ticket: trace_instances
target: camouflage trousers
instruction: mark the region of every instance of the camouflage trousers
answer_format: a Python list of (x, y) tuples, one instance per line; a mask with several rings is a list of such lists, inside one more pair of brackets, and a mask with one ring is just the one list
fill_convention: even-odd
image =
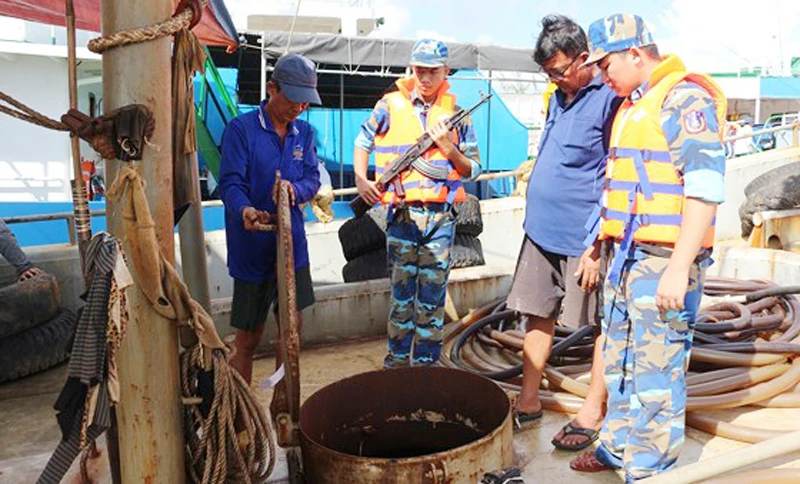
[(439, 358), (442, 346), (445, 296), (451, 261), (450, 252), (453, 244), (455, 225), (452, 210), (433, 211), (416, 205), (396, 210), (388, 225), (387, 232), (387, 252), (391, 286), (390, 308), (388, 322), (388, 354), (386, 360), (386, 367), (407, 365), (410, 361), (413, 347), (413, 364), (434, 364)]
[(659, 281), (668, 264), (668, 258), (650, 256), (636, 249), (626, 258), (618, 286), (606, 280), (602, 345), (605, 381), (608, 389), (608, 409), (600, 435), (600, 446), (595, 453), (598, 460), (615, 468), (624, 467), (628, 483), (667, 470), (675, 464), (684, 440), (686, 398), (685, 372), (688, 366), (695, 320), (702, 295), (705, 271), (711, 260), (691, 266), (683, 311), (660, 311), (654, 302)]

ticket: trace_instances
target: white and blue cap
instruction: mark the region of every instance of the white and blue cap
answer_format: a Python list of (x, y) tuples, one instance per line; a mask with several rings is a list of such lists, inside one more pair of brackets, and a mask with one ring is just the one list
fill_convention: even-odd
[(622, 52), (634, 47), (641, 47), (654, 44), (653, 36), (642, 18), (633, 14), (625, 14), (619, 13), (597, 20), (590, 24), (588, 34), (588, 40), (590, 55), (583, 65), (584, 66), (600, 62), (608, 55), (615, 52)]
[(317, 91), (317, 81), (316, 66), (312, 61), (301, 55), (295, 54), (286, 54), (279, 58), (274, 67), (272, 75), (272, 79), (278, 82), (280, 90), (291, 102), (298, 103), (311, 103), (321, 105), (322, 103), (319, 95)]
[(411, 59), (410, 63), (412, 66), (431, 67), (439, 67), (449, 65), (449, 52), (447, 46), (441, 41), (433, 39), (422, 39), (417, 41), (412, 50)]

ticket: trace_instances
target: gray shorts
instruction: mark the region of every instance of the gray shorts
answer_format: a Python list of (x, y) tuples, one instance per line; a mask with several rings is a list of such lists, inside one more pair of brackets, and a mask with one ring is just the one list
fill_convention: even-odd
[[(265, 323), (270, 306), (274, 306), (274, 310), (277, 315), (277, 281), (273, 280), (265, 283), (253, 283), (234, 278), (234, 285), (230, 324), (234, 328), (247, 331), (253, 331), (257, 326)], [(315, 301), (309, 265), (301, 268), (296, 269), (295, 274), (298, 310), (302, 310), (312, 305)]]
[(573, 276), (579, 265), (579, 257), (570, 257), (546, 251), (525, 236), (520, 253), (511, 289), (507, 299), (507, 307), (524, 314), (550, 319), (558, 319), (564, 326), (575, 328), (590, 325), (599, 324), (597, 289), (587, 294), (581, 290), (579, 277)]

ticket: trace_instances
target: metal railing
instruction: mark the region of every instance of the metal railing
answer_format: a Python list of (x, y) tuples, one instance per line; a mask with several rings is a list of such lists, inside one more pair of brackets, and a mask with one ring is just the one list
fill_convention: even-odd
[[(524, 170), (515, 170), (511, 171), (507, 171), (483, 174), (478, 176), (474, 181), (476, 182), (485, 181), (489, 181), (504, 178), (515, 177), (524, 173)], [(355, 195), (359, 192), (356, 187), (351, 187), (347, 188), (335, 189), (332, 192), (334, 197), (351, 195)], [(224, 205), (221, 200), (208, 200), (202, 202), (202, 207), (220, 207)]]
[[(32, 215), (7, 217), (2, 218), (7, 224), (33, 222), (59, 220), (66, 219), (70, 245), (74, 245), (76, 242), (74, 213), (59, 213), (57, 214)], [(800, 146), (800, 121), (795, 121), (794, 123), (736, 136), (729, 137), (722, 139), (725, 143), (742, 139), (783, 131), (793, 130), (793, 146)], [(521, 175), (525, 170), (517, 170), (483, 174), (476, 178), (476, 182), (493, 180)], [(333, 196), (341, 196), (356, 195), (359, 191), (354, 187), (333, 190)], [(224, 205), (221, 200), (202, 201), (202, 207), (220, 207)], [(90, 216), (106, 216), (106, 211), (92, 211)]]
[(796, 121), (793, 123), (784, 125), (744, 134), (723, 138), (723, 142), (729, 142), (743, 139), (750, 138), (782, 131), (793, 130), (793, 146), (796, 146), (800, 145), (800, 121)]
[[(67, 224), (68, 237), (70, 245), (76, 245), (75, 214), (71, 212), (63, 212), (65, 213), (31, 215), (4, 217), (1, 219), (7, 224), (35, 222), (61, 220), (65, 220)], [(96, 210), (94, 211), (90, 211), (90, 216), (106, 216), (106, 210)]]

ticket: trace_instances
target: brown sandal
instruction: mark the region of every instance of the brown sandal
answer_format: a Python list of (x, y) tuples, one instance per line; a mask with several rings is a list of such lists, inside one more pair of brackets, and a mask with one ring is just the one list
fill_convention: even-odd
[(598, 472), (608, 470), (613, 470), (613, 467), (607, 465), (597, 460), (593, 451), (589, 452), (585, 452), (580, 454), (570, 462), (570, 468), (576, 471), (583, 472)]

